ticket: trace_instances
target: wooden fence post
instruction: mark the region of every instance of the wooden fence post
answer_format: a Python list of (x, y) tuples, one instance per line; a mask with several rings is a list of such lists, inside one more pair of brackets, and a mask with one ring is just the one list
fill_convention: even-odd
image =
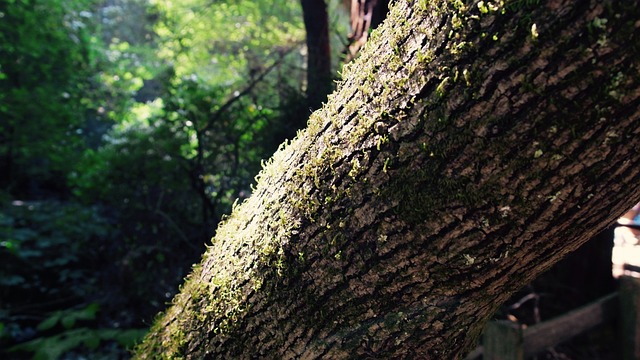
[(523, 331), (521, 326), (512, 322), (506, 321), (491, 321), (486, 325), (483, 342), (484, 350), (483, 359), (488, 360), (524, 360), (524, 344)]
[(635, 360), (640, 359), (640, 279), (628, 276), (620, 276), (620, 316), (619, 321), (621, 326), (622, 350), (624, 360)]

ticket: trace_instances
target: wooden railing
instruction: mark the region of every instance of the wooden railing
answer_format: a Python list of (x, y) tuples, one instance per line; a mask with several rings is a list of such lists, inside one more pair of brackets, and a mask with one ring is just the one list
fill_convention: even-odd
[(626, 276), (622, 276), (620, 280), (620, 287), (619, 291), (599, 299), (587, 305), (545, 322), (527, 327), (508, 321), (492, 321), (487, 324), (483, 337), (483, 345), (477, 348), (467, 356), (466, 360), (478, 359), (481, 355), (484, 360), (525, 360), (547, 349), (558, 345), (599, 325), (613, 320), (617, 318), (619, 326), (619, 344), (615, 344), (621, 349), (622, 359), (627, 360), (635, 360), (640, 359), (640, 279)]

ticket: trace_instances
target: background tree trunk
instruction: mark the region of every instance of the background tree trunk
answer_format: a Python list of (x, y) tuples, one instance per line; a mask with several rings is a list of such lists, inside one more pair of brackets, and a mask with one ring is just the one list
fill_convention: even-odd
[(326, 4), (324, 0), (301, 0), (303, 12), (303, 18), (306, 30), (307, 58), (307, 100), (309, 108), (313, 110), (320, 108), (332, 89), (331, 53), (330, 49), (329, 28), (329, 21)]
[(370, 47), (344, 71), (344, 81), (322, 110), (314, 113), (305, 132), (274, 155), (261, 173), (254, 193), (219, 227), (212, 244), (181, 290), (172, 307), (158, 320), (137, 352), (138, 359), (180, 356), (187, 358), (459, 358), (476, 342), (484, 322), (507, 297), (612, 222), (640, 199), (640, 159), (636, 150), (640, 143), (638, 6), (620, 1), (580, 2), (551, 0), (534, 4), (450, 1), (396, 3)]
[(352, 32), (349, 36), (349, 45), (345, 52), (347, 52), (345, 62), (351, 61), (357, 54), (361, 48), (366, 43), (370, 31), (374, 29), (384, 21), (388, 11), (389, 0), (351, 0), (349, 6), (347, 7), (350, 11), (351, 28)]

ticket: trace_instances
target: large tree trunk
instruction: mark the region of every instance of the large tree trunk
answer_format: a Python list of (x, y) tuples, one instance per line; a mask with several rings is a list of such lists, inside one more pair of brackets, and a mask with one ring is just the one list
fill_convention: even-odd
[(635, 2), (560, 1), (498, 3), (453, 1), (399, 1), (391, 10), (387, 21), (345, 72), (345, 79), (323, 109), (313, 114), (309, 127), (293, 142), (276, 153), (261, 172), (253, 196), (235, 209), (219, 228), (201, 264), (196, 267), (167, 312), (159, 318), (137, 353), (138, 358), (414, 358), (459, 359), (476, 341), (484, 322), (507, 297), (609, 224), (640, 199), (640, 129), (639, 44), (640, 10)]

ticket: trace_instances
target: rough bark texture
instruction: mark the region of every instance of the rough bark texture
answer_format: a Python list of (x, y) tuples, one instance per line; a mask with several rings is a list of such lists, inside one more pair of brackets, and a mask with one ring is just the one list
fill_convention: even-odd
[(345, 79), (323, 109), (313, 114), (308, 128), (266, 164), (254, 192), (218, 229), (212, 244), (166, 313), (158, 318), (150, 334), (137, 351), (137, 358), (398, 358), (459, 359), (475, 342), (485, 321), (508, 296), (597, 233), (640, 199), (640, 146), (639, 8), (634, 2), (560, 1), (469, 2), (455, 1), (398, 1), (379, 33), (375, 32), (362, 54), (344, 73)]
[(332, 89), (331, 53), (330, 49), (329, 28), (329, 21), (326, 4), (324, 0), (301, 0), (303, 12), (303, 18), (306, 30), (307, 58), (307, 98), (308, 106), (314, 110), (320, 108)]

